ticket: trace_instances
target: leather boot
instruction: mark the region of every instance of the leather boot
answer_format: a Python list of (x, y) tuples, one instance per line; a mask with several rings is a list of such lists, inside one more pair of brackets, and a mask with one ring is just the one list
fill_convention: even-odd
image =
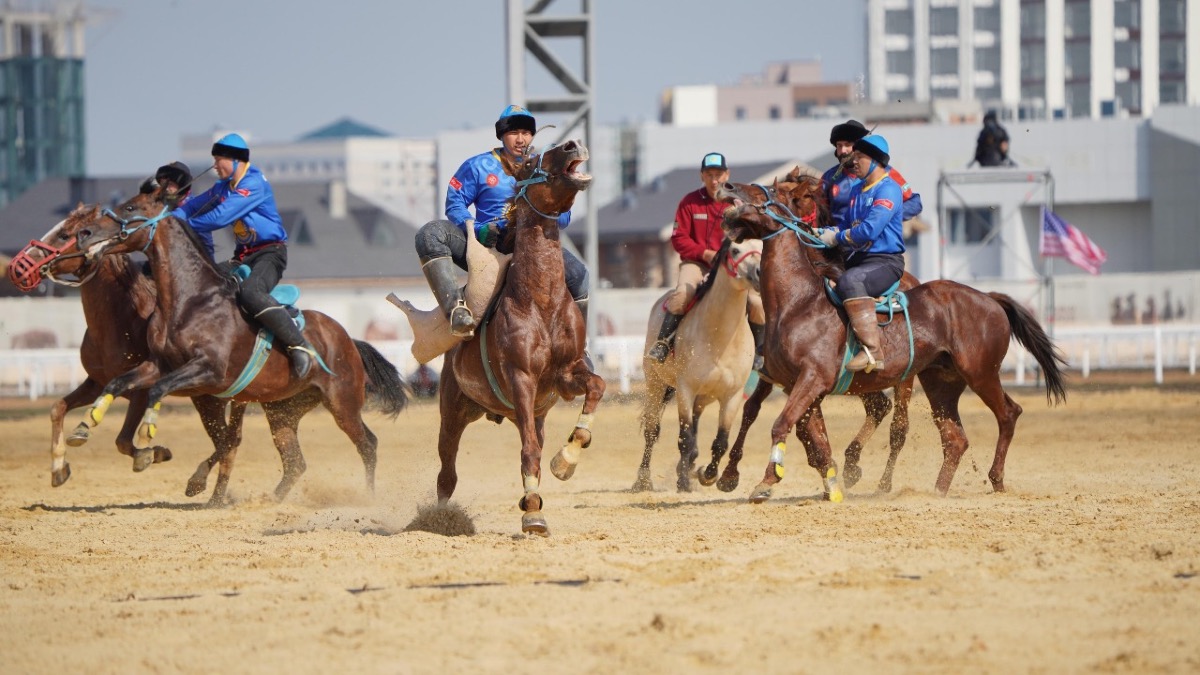
[(847, 364), (846, 369), (853, 372), (863, 371), (868, 373), (877, 368), (882, 368), (884, 364), (881, 335), (875, 310), (876, 302), (874, 298), (863, 297), (844, 300), (844, 305), (854, 332), (861, 344), (861, 349)]
[(456, 266), (451, 257), (441, 257), (424, 263), (422, 269), (429, 285), (441, 309), (450, 322), (451, 332), (455, 337), (468, 338), (473, 337), (476, 321), (464, 300), (462, 289), (458, 286)]
[(660, 363), (664, 362), (670, 353), (673, 336), (684, 316), (666, 312), (656, 341), (648, 353), (648, 356)]
[(286, 347), (293, 375), (299, 379), (305, 378), (311, 370), (316, 351), (304, 337), (284, 306), (278, 305), (264, 310), (255, 317), (263, 327), (272, 332), (275, 338)]
[(754, 342), (754, 350), (755, 354), (753, 362), (753, 370), (761, 372), (764, 365), (763, 348), (765, 337), (765, 324), (756, 324), (751, 322), (749, 323)]

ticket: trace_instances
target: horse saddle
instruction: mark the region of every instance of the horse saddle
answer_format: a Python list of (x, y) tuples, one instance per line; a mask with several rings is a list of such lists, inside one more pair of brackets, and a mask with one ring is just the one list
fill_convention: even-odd
[[(305, 320), (303, 314), (296, 305), (300, 296), (300, 291), (297, 286), (290, 284), (278, 284), (270, 291), (270, 296), (284, 307), (297, 325), (302, 331), (305, 325)], [(249, 266), (243, 264), (238, 266), (231, 273), (240, 284), (249, 278), (250, 271)]]

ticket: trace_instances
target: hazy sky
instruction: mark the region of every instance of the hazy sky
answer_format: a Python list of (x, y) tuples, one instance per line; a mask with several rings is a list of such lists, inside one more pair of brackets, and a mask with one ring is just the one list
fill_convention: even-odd
[[(442, 129), (490, 126), (506, 104), (505, 0), (88, 0), (91, 19), (86, 38), (86, 120), (88, 170), (91, 175), (144, 174), (179, 155), (180, 135), (211, 132), (216, 127), (248, 130), (256, 141), (286, 141), (345, 116), (400, 136), (430, 137)], [(857, 80), (864, 69), (864, 2), (857, 0), (593, 0), (596, 118), (602, 124), (656, 119), (661, 90), (674, 85), (735, 83), (742, 75), (759, 73), (769, 61), (820, 58), (826, 80)], [(528, 67), (531, 94), (554, 94), (536, 63)], [(579, 40), (550, 42), (556, 54), (569, 62), (578, 51)], [(554, 0), (548, 13), (578, 13), (580, 0)]]

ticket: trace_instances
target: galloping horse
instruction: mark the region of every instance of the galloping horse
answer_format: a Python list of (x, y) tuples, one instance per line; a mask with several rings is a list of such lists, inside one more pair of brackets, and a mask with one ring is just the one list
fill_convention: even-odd
[(571, 208), (577, 193), (589, 186), (592, 177), (576, 170), (589, 156), (586, 146), (577, 141), (569, 141), (526, 159), (515, 171), (518, 191), (511, 201), (507, 228), (499, 248), (514, 252), (504, 284), (475, 337), (457, 345), (446, 355), (440, 382), (440, 427), (438, 445), (441, 467), (437, 480), (437, 496), (443, 504), (451, 498), (458, 480), (455, 466), (461, 437), (467, 425), (487, 415), (491, 419), (507, 418), (516, 424), (521, 438), (521, 472), (524, 490), (520, 503), (523, 532), (547, 535), (549, 529), (541, 512), (543, 501), (539, 493), (545, 416), (560, 397), (569, 401), (584, 394), (585, 403), (567, 443), (551, 461), (551, 471), (563, 481), (572, 475), (581, 450), (591, 445), (591, 421), (605, 389), (604, 380), (590, 371), (585, 361), (585, 328), (583, 318), (566, 287), (557, 217)]
[[(58, 488), (71, 477), (70, 465), (66, 460), (66, 445), (81, 446), (87, 439), (87, 428), (78, 429), (68, 439), (63, 436), (65, 413), (95, 400), (109, 381), (147, 358), (147, 318), (153, 312), (156, 290), (152, 281), (142, 274), (140, 265), (131, 262), (128, 256), (114, 255), (89, 263), (75, 245), (79, 223), (92, 211), (81, 204), (40, 239), (33, 241), (14, 258), (9, 269), (9, 279), (19, 290), (28, 291), (37, 287), (44, 278), (63, 285), (79, 287), (87, 327), (80, 348), (80, 360), (88, 376), (77, 388), (55, 403), (51, 410), (51, 485)], [(192, 398), (215, 448), (209, 466), (239, 444), (245, 404), (235, 403), (231, 408), (229, 423), (225, 419), (225, 402), (207, 395)], [(143, 389), (125, 393), (129, 403), (124, 423), (116, 439), (117, 449), (122, 454), (134, 457), (134, 434), (147, 406), (148, 393)], [(142, 471), (152, 462), (168, 461), (172, 455), (167, 447), (154, 446), (151, 451), (134, 458), (133, 470)]]
[[(111, 210), (93, 208), (78, 233), (78, 245), (90, 258), (139, 250), (146, 252), (158, 291), (155, 311), (150, 319), (148, 333), (150, 358), (109, 382), (84, 421), (89, 427), (99, 424), (113, 397), (132, 389), (149, 388), (148, 409), (139, 428), (137, 454), (145, 452), (145, 446), (157, 432), (157, 413), (163, 396), (173, 393), (188, 395), (223, 395), (236, 401), (261, 402), (283, 462), (283, 476), (274, 493), (283, 499), (306, 468), (297, 437), (299, 418), (322, 403), (355, 446), (364, 464), (367, 486), (373, 490), (377, 440), (360, 417), (367, 398), (393, 418), (407, 405), (407, 391), (394, 366), (366, 342), (352, 340), (340, 324), (320, 312), (304, 310), (305, 334), (330, 369), (315, 366), (304, 380), (291, 376), (287, 357), (280, 349), (270, 349), (257, 376), (247, 384), (241, 376), (254, 351), (257, 329), (245, 320), (235, 300), (236, 282), (217, 270), (193, 230), (169, 215), (163, 188), (156, 186)], [(203, 463), (189, 482), (189, 493), (207, 475)]]
[[(764, 240), (762, 290), (768, 320), (765, 352), (766, 368), (786, 384), (787, 402), (771, 430), (773, 448), (763, 481), (751, 492), (751, 502), (764, 502), (784, 474), (785, 438), (802, 418), (796, 434), (806, 446), (809, 464), (821, 474), (828, 500), (841, 501), (842, 493), (819, 405), (823, 397), (836, 389), (847, 333), (844, 313), (826, 298), (825, 280), (843, 267), (839, 251), (824, 248), (809, 226), (791, 214), (802, 214), (818, 185), (814, 179), (794, 183), (776, 183), (774, 188), (728, 183), (718, 190), (717, 198), (734, 204), (726, 213), (726, 226), (732, 238), (750, 237)], [(923, 284), (908, 292), (908, 317), (897, 316), (881, 330), (889, 357), (884, 368), (855, 375), (847, 390), (852, 394), (891, 388), (915, 371), (929, 400), (942, 443), (944, 458), (935, 486), (945, 496), (968, 442), (959, 417), (958, 400), (969, 385), (998, 419), (999, 435), (989, 476), (994, 491), (1003, 492), (1005, 458), (1022, 408), (1004, 392), (998, 372), (1013, 338), (1032, 353), (1045, 375), (1047, 401), (1062, 402), (1066, 396), (1061, 365), (1066, 363), (1035, 318), (1008, 295), (982, 292), (951, 281), (941, 280)]]
[[(729, 432), (742, 408), (743, 392), (752, 367), (754, 352), (753, 338), (746, 318), (746, 305), (750, 290), (758, 284), (761, 242), (751, 240), (738, 244), (725, 240), (714, 259), (712, 268), (697, 293), (698, 301), (686, 313), (676, 333), (675, 348), (663, 364), (648, 356), (643, 360), (647, 391), (641, 415), (641, 425), (645, 440), (645, 448), (634, 491), (651, 490), (650, 463), (654, 446), (659, 437), (662, 412), (673, 391), (677, 398), (679, 423), (677, 485), (679, 491), (691, 490), (690, 476), (698, 455), (696, 433), (700, 416), (704, 408), (714, 401), (719, 403), (718, 429), (712, 445), (713, 461), (717, 463), (728, 447)], [(664, 311), (665, 295), (656, 300), (650, 315), (645, 352), (656, 342)], [(713, 481), (701, 477), (701, 484), (711, 485)]]

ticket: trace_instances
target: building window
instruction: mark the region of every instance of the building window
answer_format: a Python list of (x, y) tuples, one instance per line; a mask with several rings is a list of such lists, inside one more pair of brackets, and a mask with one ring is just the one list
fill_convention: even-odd
[(1065, 69), (1064, 74), (1067, 79), (1087, 78), (1090, 74), (1090, 42), (1073, 42), (1066, 44), (1065, 55)]
[(776, 120), (781, 118), (781, 112), (779, 106), (775, 105), (769, 106), (768, 115), (771, 120)]
[(938, 7), (930, 9), (930, 36), (953, 36), (958, 35), (958, 7)]
[(1065, 29), (1064, 34), (1066, 38), (1090, 36), (1090, 29), (1091, 11), (1090, 2), (1065, 3)]
[(1044, 39), (1045, 35), (1045, 5), (1040, 3), (1022, 4), (1020, 8), (1020, 34), (1023, 39)]
[(1161, 104), (1180, 103), (1184, 102), (1184, 83), (1180, 82), (1161, 82), (1159, 90), (1160, 94), (1159, 98)]
[(1000, 11), (998, 6), (992, 6), (990, 7), (976, 7), (974, 16), (975, 30), (996, 34), (998, 35), (1000, 31)]
[(1000, 68), (1000, 50), (998, 46), (992, 47), (975, 48), (975, 70), (999, 74)]
[(1140, 68), (1140, 54), (1141, 44), (1137, 41), (1116, 42), (1114, 57), (1114, 67), (1132, 70), (1136, 70)]
[(885, 11), (884, 25), (885, 23), (885, 33), (897, 35), (912, 35), (914, 31), (913, 13), (911, 9), (890, 9)]
[(913, 56), (911, 51), (889, 51), (887, 54), (887, 70), (888, 74), (913, 76)]
[(1160, 43), (1160, 74), (1165, 75), (1182, 75), (1186, 73), (1185, 48), (1185, 38), (1163, 38)]
[(736, 106), (735, 109), (735, 120), (743, 120), (747, 119), (747, 112), (744, 106)]
[(1066, 106), (1071, 118), (1086, 118), (1091, 116), (1090, 83), (1086, 82), (1081, 83), (1070, 83), (1066, 85), (1065, 90)]
[(1159, 31), (1163, 34), (1176, 34), (1181, 35), (1185, 34), (1186, 18), (1186, 5), (1185, 0), (1160, 0), (1159, 11)]
[(1114, 24), (1116, 28), (1137, 29), (1140, 25), (1140, 0), (1116, 0), (1114, 3)]
[(1045, 75), (1045, 46), (1044, 42), (1021, 44), (1020, 53), (1020, 73), (1022, 79), (1043, 79)]
[(951, 244), (969, 244), (980, 243), (984, 240), (995, 225), (995, 215), (998, 211), (998, 206), (985, 206), (983, 207), (951, 207), (947, 209), (949, 224), (948, 239)]
[(937, 48), (931, 50), (930, 65), (932, 75), (957, 75), (959, 66), (959, 50), (956, 48)]
[(1140, 111), (1141, 105), (1141, 82), (1134, 80), (1131, 81), (1121, 82), (1115, 84), (1115, 94), (1116, 98), (1119, 102), (1119, 108), (1132, 111)]
[(808, 100), (800, 100), (794, 102), (794, 116), (798, 118), (808, 117), (811, 113), (812, 108), (819, 103), (815, 100), (810, 99)]

